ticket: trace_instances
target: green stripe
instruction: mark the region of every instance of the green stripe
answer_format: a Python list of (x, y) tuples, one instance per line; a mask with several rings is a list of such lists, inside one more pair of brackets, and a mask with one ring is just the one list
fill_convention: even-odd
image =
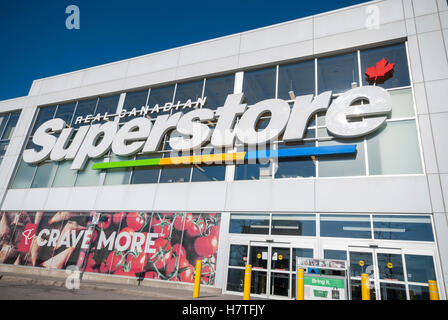
[(153, 159), (148, 159), (134, 160), (115, 162), (101, 163), (97, 163), (92, 166), (92, 169), (104, 169), (125, 168), (129, 167), (146, 166), (155, 166), (159, 165), (161, 158), (151, 158)]

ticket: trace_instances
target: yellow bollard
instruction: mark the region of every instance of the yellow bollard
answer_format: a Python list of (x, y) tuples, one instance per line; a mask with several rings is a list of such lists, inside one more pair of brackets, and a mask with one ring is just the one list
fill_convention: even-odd
[(297, 288), (296, 292), (297, 298), (297, 300), (304, 300), (304, 269), (298, 269), (297, 272), (297, 282), (296, 284)]
[(437, 287), (437, 282), (433, 280), (429, 280), (428, 282), (429, 286), (429, 290), (430, 300), (439, 300), (438, 288)]
[(250, 300), (251, 282), (251, 270), (252, 266), (248, 264), (245, 269), (244, 286), (244, 291), (243, 300)]
[(369, 275), (367, 274), (362, 274), (361, 277), (362, 300), (370, 300), (370, 288)]
[(195, 279), (194, 287), (193, 298), (199, 298), (200, 288), (201, 277), (202, 265), (202, 260), (197, 260), (196, 264)]

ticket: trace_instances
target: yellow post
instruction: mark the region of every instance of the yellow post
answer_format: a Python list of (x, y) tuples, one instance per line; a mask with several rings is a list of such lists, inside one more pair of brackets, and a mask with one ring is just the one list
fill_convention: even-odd
[(370, 300), (370, 288), (369, 275), (364, 273), (364, 274), (361, 275), (362, 296), (362, 300)]
[(438, 288), (437, 287), (437, 282), (433, 280), (429, 280), (428, 282), (429, 286), (429, 290), (430, 300), (439, 300)]
[(201, 276), (202, 264), (202, 260), (197, 260), (196, 264), (195, 279), (194, 287), (193, 298), (199, 298), (200, 288)]
[(296, 289), (297, 300), (304, 300), (304, 269), (298, 269), (297, 272), (297, 284), (296, 282), (297, 291)]
[(250, 300), (251, 282), (251, 270), (252, 266), (248, 264), (247, 264), (245, 268), (244, 287), (244, 291), (243, 300)]

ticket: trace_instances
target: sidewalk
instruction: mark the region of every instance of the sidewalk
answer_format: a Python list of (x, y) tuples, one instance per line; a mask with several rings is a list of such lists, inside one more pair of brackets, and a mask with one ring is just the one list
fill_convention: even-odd
[[(159, 300), (192, 300), (193, 287), (189, 288), (176, 288), (171, 285), (157, 281), (143, 280), (141, 285), (120, 283), (103, 282), (86, 279), (85, 275), (80, 284), (81, 291), (85, 289), (110, 292), (121, 295), (138, 296), (144, 299)], [(66, 289), (66, 278), (18, 273), (0, 271), (0, 284), (4, 288), (8, 288), (8, 285), (13, 286), (20, 284), (31, 286), (46, 286), (58, 288), (73, 292), (73, 290)], [(242, 300), (242, 296), (236, 295), (225, 295), (221, 294), (221, 289), (206, 287), (201, 287), (200, 300)]]

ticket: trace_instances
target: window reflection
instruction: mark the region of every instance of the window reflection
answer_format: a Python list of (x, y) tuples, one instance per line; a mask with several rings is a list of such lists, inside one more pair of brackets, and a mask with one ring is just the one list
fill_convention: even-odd
[(359, 84), (358, 65), (357, 52), (343, 55), (317, 59), (318, 85), (318, 92), (320, 93), (331, 90), (334, 93), (339, 93), (344, 92), (352, 88), (352, 83), (356, 83)]
[(75, 114), (73, 120), (72, 127), (77, 128), (82, 127), (80, 126), (86, 125), (83, 121), (76, 123), (76, 121), (78, 117), (82, 117), (84, 120), (87, 115), (93, 115), (95, 111), (98, 99), (92, 99), (94, 100), (79, 101), (77, 105)]
[(153, 113), (154, 116), (170, 113), (170, 111), (163, 111), (162, 108), (166, 103), (172, 103), (173, 101), (174, 90), (175, 86), (171, 85), (166, 87), (151, 88), (150, 91), (148, 101), (148, 106), (150, 106), (150, 108), (154, 108), (157, 104), (158, 105), (160, 109), (159, 110), (161, 111)]
[(314, 60), (309, 61), (295, 64), (285, 65), (279, 65), (278, 88), (278, 98), (280, 99), (289, 100), (294, 99), (294, 96), (298, 96), (315, 93), (315, 66)]
[(371, 238), (370, 216), (366, 215), (334, 215), (322, 214), (320, 217), (320, 228), (321, 236), (326, 237), (356, 238)]
[(231, 214), (230, 227), (230, 233), (240, 233), (261, 234), (269, 234), (269, 214)]
[(274, 66), (273, 68), (261, 69), (262, 70), (249, 71), (244, 73), (243, 92), (246, 98), (249, 105), (251, 105), (266, 99), (275, 98), (276, 74), (276, 69)]
[(407, 276), (409, 282), (413, 282), (426, 283), (427, 285), (428, 280), (437, 280), (436, 277), (433, 258), (432, 256), (406, 254), (405, 257), (406, 264)]
[(207, 99), (206, 108), (214, 110), (224, 105), (226, 99), (228, 94), (233, 94), (234, 90), (234, 77), (235, 79), (234, 73), (230, 75), (214, 78), (208, 78), (206, 79), (204, 95)]
[(376, 66), (376, 63), (385, 58), (390, 63), (394, 63), (394, 69), (392, 74), (383, 81), (377, 81), (376, 85), (386, 88), (401, 87), (410, 85), (410, 81), (405, 43), (398, 44), (367, 50), (361, 50), (360, 54), (361, 60), (361, 66), (363, 77), (362, 76), (363, 85), (368, 85), (367, 77), (364, 74), (369, 67)]
[(430, 217), (420, 216), (407, 216), (385, 215), (374, 215), (373, 218), (374, 235), (375, 239), (405, 240), (424, 241), (434, 241), (431, 221)]
[(315, 236), (315, 215), (308, 215), (278, 214), (273, 214), (272, 219), (271, 234), (276, 235), (285, 235), (308, 236)]
[(71, 104), (58, 105), (54, 118), (59, 118), (64, 120), (69, 127), (71, 124), (76, 105), (76, 103), (69, 103)]

